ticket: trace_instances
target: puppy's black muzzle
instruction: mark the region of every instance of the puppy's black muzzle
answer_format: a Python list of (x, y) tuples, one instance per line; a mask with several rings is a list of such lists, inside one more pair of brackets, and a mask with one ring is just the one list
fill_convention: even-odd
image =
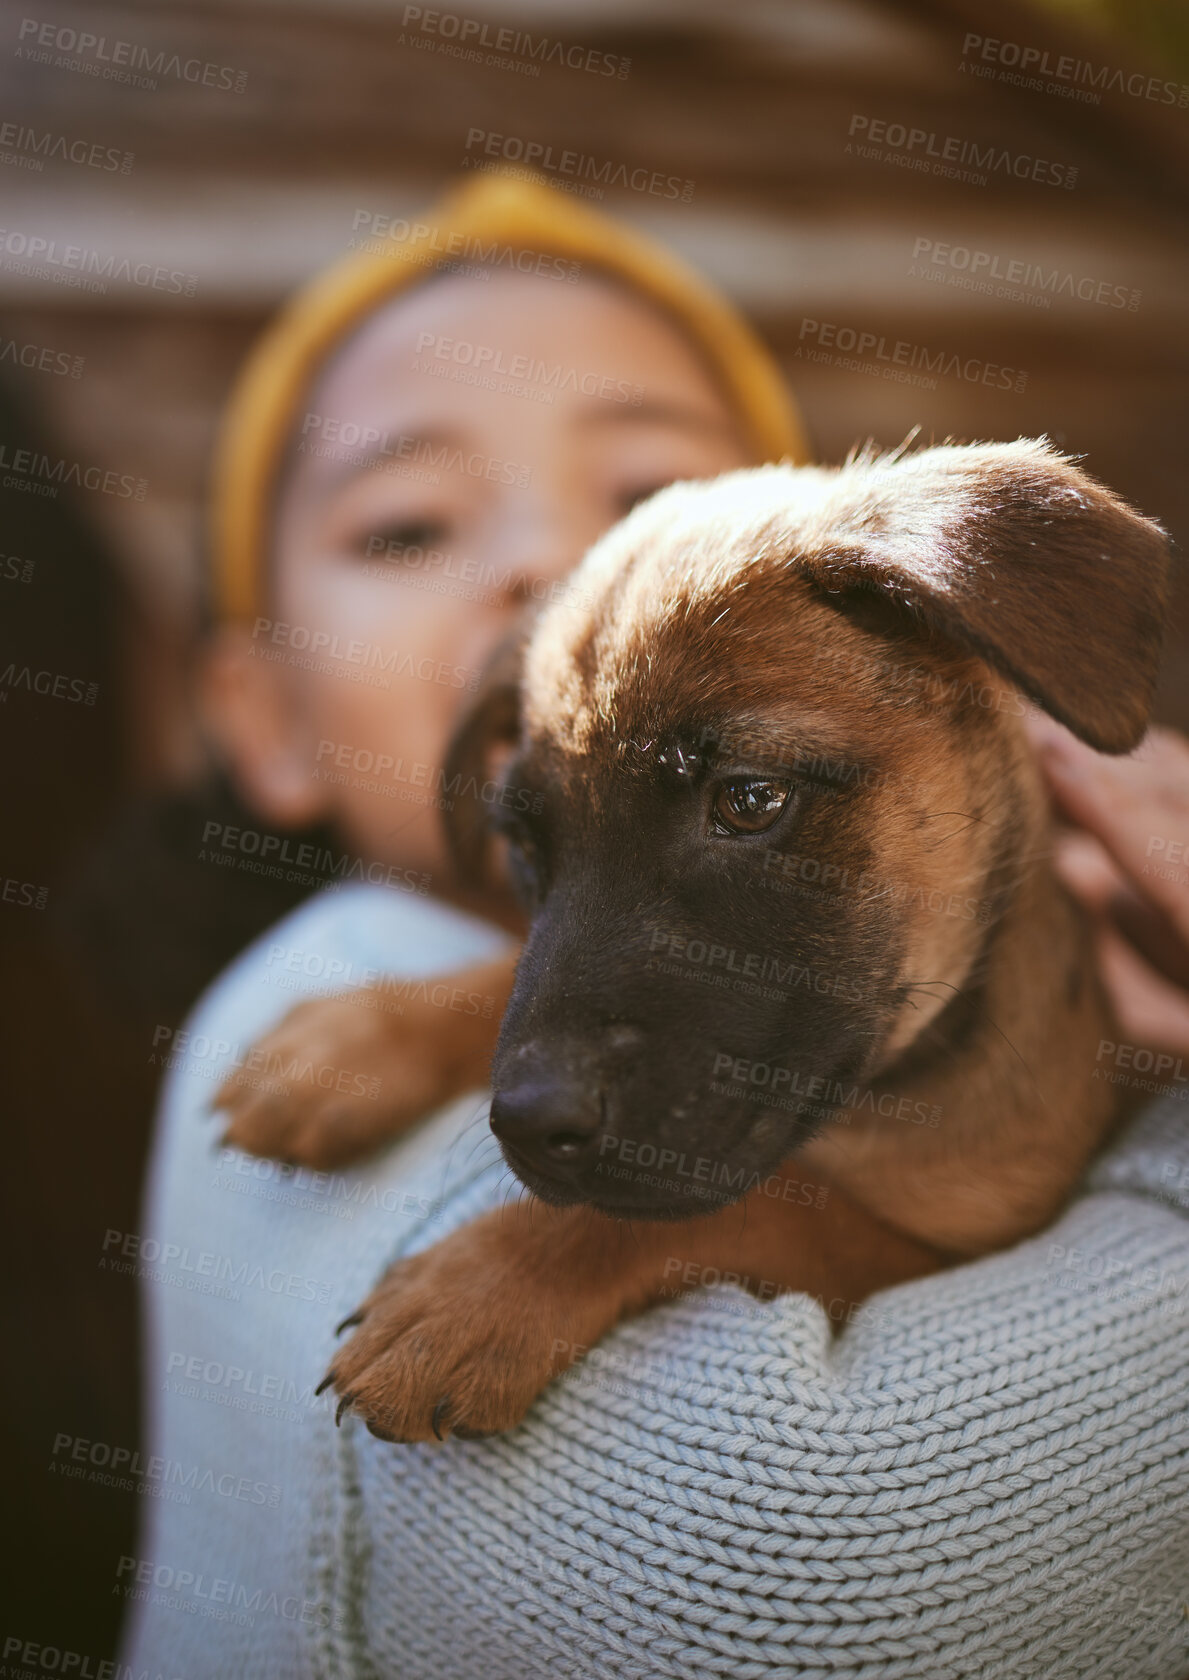
[(642, 1034), (624, 1023), (617, 1023), (580, 1041), (573, 1039), (535, 1039), (518, 1046), (504, 1062), (491, 1105), (491, 1127), (511, 1168), (532, 1188), (549, 1200), (566, 1201), (589, 1198), (600, 1155), (609, 1135), (609, 1096), (630, 1077), (633, 1055), (640, 1055)]
[(767, 895), (734, 893), (717, 890), (721, 866), (701, 891), (672, 864), (685, 903), (657, 875), (656, 857), (623, 861), (623, 824), (588, 827), (568, 873), (539, 907), (526, 942), (493, 1064), (491, 1124), (509, 1166), (531, 1192), (556, 1205), (579, 1202), (619, 1217), (686, 1219), (736, 1202), (822, 1124), (821, 1104), (808, 1113), (798, 1099), (765, 1104), (716, 1072), (725, 1059), (784, 1070), (791, 1087), (859, 1065), (877, 1033), (879, 1010), (854, 975), (872, 971), (864, 949), (839, 976), (837, 957), (824, 976), (799, 953), (825, 943), (802, 928), (782, 929)]
[(566, 1184), (597, 1150), (601, 1113), (600, 1094), (567, 1079), (544, 1074), (527, 1077), (492, 1100), (491, 1128), (513, 1165)]

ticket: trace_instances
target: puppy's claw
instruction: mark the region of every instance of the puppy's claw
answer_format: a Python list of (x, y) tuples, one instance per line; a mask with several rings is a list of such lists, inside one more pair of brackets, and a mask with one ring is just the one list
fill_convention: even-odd
[(439, 1426), (449, 1413), (449, 1396), (438, 1402), (434, 1409), (431, 1419), (431, 1427), (436, 1438), (443, 1442), (445, 1438)]
[(321, 1395), (335, 1381), (335, 1372), (332, 1370), (323, 1378), (314, 1391), (316, 1397)]
[(358, 1326), (364, 1321), (365, 1314), (363, 1309), (358, 1309), (353, 1313), (344, 1318), (335, 1328), (334, 1332), (336, 1336), (341, 1335), (346, 1329)]
[(374, 1437), (388, 1444), (409, 1444), (406, 1438), (396, 1436), (385, 1432), (365, 1417), (364, 1421), (365, 1426)]
[(335, 1421), (336, 1427), (341, 1427), (341, 1420), (343, 1415), (350, 1407), (355, 1397), (353, 1394), (347, 1394), (341, 1398), (335, 1414)]

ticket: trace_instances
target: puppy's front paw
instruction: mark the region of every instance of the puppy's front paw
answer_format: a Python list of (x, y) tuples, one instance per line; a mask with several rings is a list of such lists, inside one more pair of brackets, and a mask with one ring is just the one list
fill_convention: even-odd
[(514, 1245), (490, 1241), (498, 1215), (489, 1215), (423, 1253), (397, 1263), (348, 1323), (360, 1326), (336, 1356), (322, 1388), (333, 1384), (340, 1397), (338, 1418), (350, 1407), (381, 1439), (406, 1443), (456, 1435), (466, 1438), (507, 1431), (518, 1425), (549, 1381), (574, 1360), (591, 1319), (565, 1300), (565, 1292), (517, 1262)]
[(230, 1116), (222, 1142), (250, 1153), (324, 1170), (359, 1160), (401, 1133), (453, 1093), (433, 1036), (384, 1010), (367, 990), (312, 999), (297, 1006), (255, 1046), (246, 1063), (227, 1078), (214, 1102)]

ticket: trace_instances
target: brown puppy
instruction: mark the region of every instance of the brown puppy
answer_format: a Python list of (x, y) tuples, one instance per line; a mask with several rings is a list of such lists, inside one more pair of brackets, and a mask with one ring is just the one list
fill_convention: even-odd
[[(1164, 535), (1042, 443), (1019, 442), (856, 460), (839, 470), (768, 468), (662, 492), (601, 541), (576, 575), (587, 609), (559, 605), (540, 620), (524, 661), (519, 752), (507, 779), (530, 793), (504, 825), (531, 924), (493, 1064), (492, 1129), (532, 1198), (480, 1220), (385, 1275), (327, 1377), (377, 1434), (403, 1440), (509, 1429), (552, 1377), (617, 1322), (708, 1267), (847, 1301), (1017, 1240), (1050, 1221), (1117, 1119), (1113, 1088), (1093, 1079), (1095, 1045), (1108, 1026), (1080, 917), (1046, 864), (1048, 809), (1021, 727), (1027, 696), (1102, 751), (1128, 751), (1143, 735), (1155, 673), (1167, 564)], [(510, 710), (498, 692), (489, 704), (496, 731)]]

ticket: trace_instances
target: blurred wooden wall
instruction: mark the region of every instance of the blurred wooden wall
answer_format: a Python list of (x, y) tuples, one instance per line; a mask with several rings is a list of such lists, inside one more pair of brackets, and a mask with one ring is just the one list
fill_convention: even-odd
[[(104, 37), (84, 58), (92, 68), (126, 42), (141, 56), (216, 67), (213, 87), (166, 67), (144, 88), (62, 64), (85, 56), (39, 45), (13, 9), (0, 37), (4, 121), (132, 153), (127, 174), (49, 158), (38, 172), (0, 145), (3, 226), (195, 275), (192, 299), (126, 282), (88, 293), (0, 249), (0, 336), (83, 358), (80, 378), (18, 369), (19, 388), (67, 453), (149, 481), (143, 503), (92, 493), (83, 499), (128, 570), (151, 627), (140, 639), (142, 761), (150, 774), (192, 765), (195, 751), (177, 655), (195, 619), (202, 489), (215, 416), (241, 354), (268, 312), (291, 287), (349, 244), (357, 211), (410, 214), (463, 165), (470, 128), (536, 140), (693, 181), (691, 203), (609, 190), (604, 206), (672, 242), (741, 301), (782, 356), (822, 459), (835, 460), (858, 438), (894, 444), (917, 424), (926, 438), (1048, 434), (1177, 533), (1189, 529), (1189, 498), (1180, 459), (1187, 428), (1187, 110), (1114, 90), (1092, 103), (980, 76), (963, 44), (971, 33), (1131, 74), (1138, 60), (1121, 39), (1078, 32), (1071, 20), (1029, 7), (951, 0), (658, 0), (530, 0), (496, 9), (478, 0), (422, 29), (428, 9), (363, 0), (61, 1), (53, 25)], [(983, 187), (857, 156), (854, 117), (893, 122), (1077, 169), (1073, 190), (993, 172)], [(927, 389), (807, 359), (806, 318), (1026, 372), (1025, 390), (998, 391), (951, 375)], [(1049, 305), (966, 287), (962, 271), (913, 258), (922, 239), (1039, 267), (1139, 296), (1134, 310), (1057, 293)], [(494, 67), (457, 57), (459, 19), (615, 57), (617, 73), (535, 64), (527, 50)], [(1189, 726), (1184, 610), (1163, 697), (1165, 713)], [(1139, 66), (1179, 85), (1172, 68)]]
[[(55, 0), (50, 23), (31, 6), (0, 17), (0, 444), (147, 482), (142, 500), (91, 491), (50, 503), (0, 480), (0, 645), (5, 655), (99, 683), (94, 710), (16, 694), (3, 706), (11, 809), (0, 874), (41, 884), (51, 910), (10, 909), (0, 981), (1, 1055), (17, 1148), (6, 1216), (14, 1344), (31, 1350), (7, 1399), (16, 1491), (24, 1496), (20, 1554), (8, 1582), (22, 1633), (98, 1657), (112, 1649), (122, 1602), (111, 1595), (116, 1560), (136, 1544), (132, 1499), (57, 1481), (45, 1471), (55, 1431), (125, 1444), (136, 1439), (134, 1284), (95, 1270), (105, 1228), (133, 1229), (153, 1082), (145, 1020), (173, 1022), (190, 995), (168, 985), (167, 948), (208, 912), (182, 817), (181, 874), (157, 882), (150, 847), (101, 825), (130, 789), (186, 780), (201, 758), (184, 662), (198, 623), (203, 488), (215, 419), (243, 350), (282, 296), (348, 245), (359, 215), (411, 215), (461, 169), (475, 128), (693, 182), (688, 204), (634, 191), (608, 191), (604, 206), (673, 244), (740, 301), (781, 356), (823, 461), (866, 439), (1050, 436), (1181, 537), (1189, 530), (1186, 283), (1189, 108), (1115, 90), (1090, 103), (1002, 79), (971, 75), (970, 35), (1086, 65), (1096, 75), (1182, 84), (1173, 67), (1140, 64), (1121, 39), (1084, 33), (1059, 14), (973, 0), (545, 0), (465, 0), (452, 12), (376, 0)], [(981, 186), (861, 155), (852, 127), (885, 122), (1077, 171), (1072, 189), (993, 171)], [(843, 365), (821, 339), (824, 325), (1016, 371), (1005, 391), (950, 374), (907, 384)], [(33, 239), (195, 277), (191, 296), (116, 278), (97, 291), (68, 284), (62, 262), (27, 258)], [(971, 287), (963, 270), (922, 261), (942, 244), (1066, 277), (1092, 297)], [(112, 876), (110, 905), (90, 882), (90, 958), (73, 957), (50, 926), (60, 887), (88, 857), (93, 876)], [(1189, 615), (1182, 587), (1162, 698), (1163, 715), (1189, 728)], [(495, 65), (456, 56), (464, 22), (531, 37)], [(218, 922), (230, 950), (278, 913), (262, 900), (236, 906), (223, 879)], [(43, 157), (38, 146), (60, 142), (109, 162)], [(541, 42), (593, 67), (538, 65)], [(128, 895), (160, 941), (129, 935)]]

